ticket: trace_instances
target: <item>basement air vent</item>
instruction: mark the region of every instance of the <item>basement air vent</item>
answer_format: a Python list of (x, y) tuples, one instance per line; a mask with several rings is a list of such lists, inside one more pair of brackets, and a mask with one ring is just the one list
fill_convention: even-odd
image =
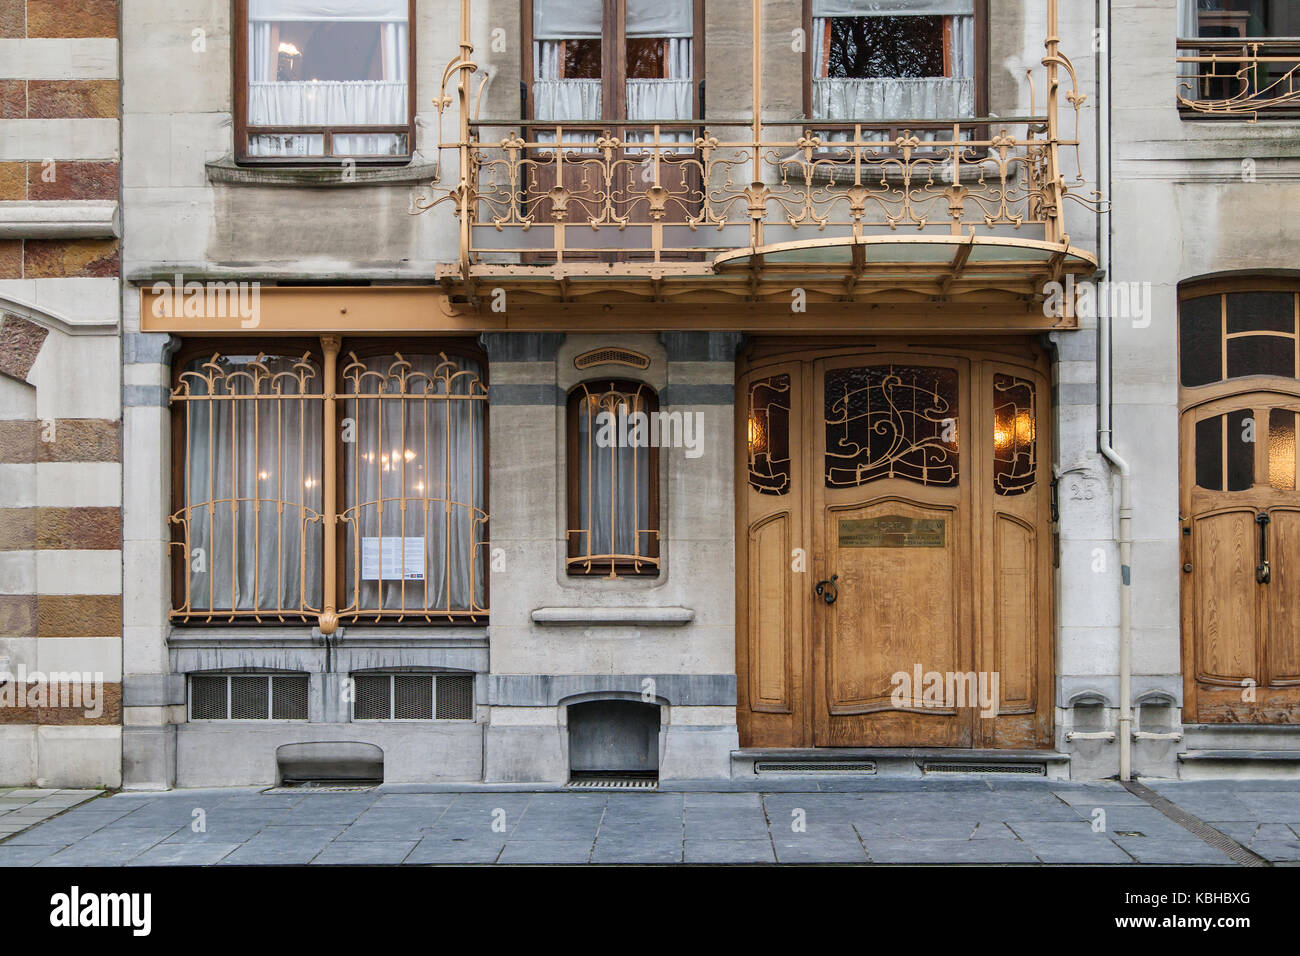
[(353, 676), (355, 691), (353, 721), (386, 720), (410, 721), (423, 720), (474, 720), (474, 674), (358, 674)]
[(1042, 764), (991, 764), (969, 763), (927, 763), (922, 768), (924, 774), (1005, 774), (1046, 776), (1046, 766)]
[(576, 368), (583, 370), (600, 365), (621, 365), (643, 370), (650, 366), (650, 357), (629, 349), (609, 347), (590, 351), (577, 356), (574, 361)]
[(754, 767), (755, 774), (793, 774), (822, 773), (863, 775), (875, 774), (877, 769), (875, 761), (862, 761), (841, 763), (805, 762), (788, 763), (766, 762), (755, 762)]
[(568, 784), (568, 789), (581, 790), (631, 790), (652, 791), (657, 789), (657, 776), (652, 774), (627, 774), (623, 775), (574, 773)]
[(274, 720), (303, 721), (308, 719), (309, 676), (304, 674), (273, 675), (263, 674), (205, 674), (191, 676), (189, 684), (189, 719), (195, 721), (217, 720), (256, 721)]

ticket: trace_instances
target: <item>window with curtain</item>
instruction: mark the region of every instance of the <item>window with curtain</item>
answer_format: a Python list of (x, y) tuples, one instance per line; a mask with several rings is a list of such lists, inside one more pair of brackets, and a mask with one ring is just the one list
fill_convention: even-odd
[[(1178, 0), (1178, 55), (1183, 61), (1178, 64), (1179, 94), (1185, 98), (1213, 100), (1228, 99), (1242, 100), (1242, 106), (1252, 108), (1250, 100), (1284, 98), (1288, 102), (1282, 104), (1264, 103), (1263, 107), (1285, 105), (1294, 108), (1294, 99), (1300, 92), (1300, 46), (1294, 42), (1262, 45), (1258, 56), (1272, 58), (1274, 62), (1256, 63), (1246, 58), (1252, 49), (1237, 41), (1300, 38), (1300, 5), (1293, 0)], [(1218, 62), (1187, 62), (1189, 57), (1218, 57)], [(1203, 46), (1192, 46), (1189, 40), (1207, 40)]]
[(241, 0), (240, 9), (245, 13), (247, 46), (242, 58), (247, 76), (241, 144), (244, 159), (406, 158), (410, 152), (410, 59), (409, 20), (410, 0)]
[(605, 380), (581, 384), (570, 393), (568, 405), (568, 573), (612, 577), (658, 574), (659, 564), (658, 495), (658, 454), (652, 438), (659, 405), (654, 390), (641, 382)]
[[(326, 397), (321, 358), (312, 348), (273, 355), (197, 350), (179, 363), (172, 396), (175, 512), (173, 516), (173, 621), (203, 623), (314, 621), (323, 609), (323, 578), (333, 573), (341, 621), (374, 622), (478, 621), (487, 618), (487, 530), (485, 456), (487, 393), (479, 357), (434, 351), (350, 351), (346, 342), (339, 357), (334, 455), (337, 466), (332, 502), (326, 501), (324, 416)], [(336, 514), (337, 567), (324, 568), (325, 514)]]
[(812, 118), (836, 121), (891, 122), (905, 120), (974, 118), (977, 108), (976, 45), (977, 29), (976, 0), (808, 0), (811, 5), (811, 104)]
[[(532, 91), (533, 118), (540, 121), (688, 121), (694, 117), (695, 65), (694, 0), (534, 0), (532, 25), (533, 74)], [(692, 134), (682, 130), (664, 135), (668, 141), (689, 141)], [(594, 142), (595, 134), (566, 134), (566, 141)], [(652, 139), (645, 131), (634, 131), (626, 138), (637, 143)], [(624, 32), (618, 32), (620, 7), (623, 11)]]

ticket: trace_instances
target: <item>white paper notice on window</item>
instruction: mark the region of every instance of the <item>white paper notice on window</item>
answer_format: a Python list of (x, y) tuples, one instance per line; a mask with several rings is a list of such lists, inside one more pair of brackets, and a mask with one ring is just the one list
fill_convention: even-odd
[(423, 581), (425, 577), (425, 539), (421, 537), (363, 537), (361, 553), (361, 578), (370, 582), (381, 578), (386, 581), (410, 580)]

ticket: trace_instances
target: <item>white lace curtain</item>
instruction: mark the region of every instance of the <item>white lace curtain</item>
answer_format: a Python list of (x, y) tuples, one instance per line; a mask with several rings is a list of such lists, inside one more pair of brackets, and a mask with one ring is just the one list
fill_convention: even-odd
[[(973, 0), (814, 0), (812, 41), (813, 83), (813, 114), (815, 118), (840, 121), (951, 118), (975, 116), (975, 28)], [(899, 16), (903, 15), (948, 16), (949, 42), (952, 53), (952, 76), (931, 78), (886, 78), (868, 79), (825, 77), (819, 74), (825, 57), (827, 26), (832, 18), (860, 16)]]
[[(486, 529), (480, 520), (485, 508), (484, 447), (485, 401), (404, 398), (347, 400), (348, 383), (343, 392), (345, 415), (356, 420), (356, 442), (344, 446), (344, 499), (354, 521), (349, 523), (344, 603), (364, 610), (437, 609), (467, 610), (485, 606), (484, 549)], [(447, 371), (440, 355), (402, 355), (409, 364), (407, 393), (446, 395), (448, 387), (438, 370)], [(359, 384), (362, 394), (376, 394), (382, 380), (385, 391), (400, 392), (402, 384), (388, 372), (395, 355), (367, 358), (366, 368), (381, 375), (366, 375)], [(472, 373), (451, 379), (451, 394), (467, 395), (482, 374), (478, 364), (467, 359), (456, 359), (457, 370)]]
[[(553, 121), (591, 121), (603, 119), (601, 79), (572, 79), (563, 77), (563, 43), (569, 40), (598, 39), (603, 37), (602, 5), (596, 0), (537, 0), (534, 7), (534, 70), (533, 87), (534, 119)], [(625, 80), (628, 120), (686, 120), (692, 118), (693, 66), (693, 0), (627, 0), (626, 36), (662, 38), (666, 42), (664, 78)]]
[[(654, 542), (651, 535), (644, 533), (649, 527), (649, 501), (651, 476), (649, 466), (649, 449), (642, 447), (611, 447), (609, 442), (601, 440), (603, 428), (612, 428), (613, 434), (618, 435), (617, 403), (598, 400), (599, 386), (593, 383), (591, 393), (578, 406), (577, 447), (572, 450), (578, 461), (579, 513), (571, 519), (578, 554), (586, 556), (611, 555), (649, 555)], [(643, 394), (629, 393), (624, 404), (627, 413), (650, 410), (651, 406)]]
[[(1199, 37), (1198, 0), (1178, 0), (1178, 25), (1177, 38), (1182, 39)], [(1178, 63), (1178, 93), (1186, 98), (1193, 99), (1198, 95), (1196, 78), (1199, 74), (1199, 65), (1195, 63)], [(1180, 50), (1178, 56), (1193, 57), (1200, 55), (1196, 50)]]
[[(248, 123), (254, 126), (341, 126), (406, 125), (408, 116), (408, 29), (406, 0), (249, 0), (249, 74)], [(373, 24), (379, 32), (380, 80), (280, 81), (276, 78), (281, 22), (348, 22)], [(349, 134), (334, 137), (335, 154), (390, 153), (392, 134)], [(304, 153), (315, 151), (322, 138), (304, 136), (261, 142), (262, 151)]]
[[(186, 502), (189, 506), (189, 577), (192, 610), (237, 611), (320, 608), (322, 588), (321, 407), (320, 399), (226, 399), (188, 401), (177, 412), (186, 415)], [(252, 377), (277, 376), (271, 381), (261, 380), (256, 394), (298, 394), (294, 360), (275, 356), (265, 360), (265, 373), (249, 357), (222, 358), (225, 374), (216, 378), (212, 392), (208, 392), (206, 359), (192, 363), (183, 379), (193, 397), (254, 395)], [(320, 393), (319, 369), (307, 382), (307, 394)]]

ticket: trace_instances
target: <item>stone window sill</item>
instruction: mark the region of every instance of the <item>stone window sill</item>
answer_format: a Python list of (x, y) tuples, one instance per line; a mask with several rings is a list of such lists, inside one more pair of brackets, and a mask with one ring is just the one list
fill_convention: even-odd
[(424, 184), (432, 181), (437, 173), (437, 163), (413, 163), (402, 166), (368, 166), (343, 167), (337, 164), (301, 166), (242, 166), (235, 163), (231, 156), (205, 164), (208, 182), (235, 185), (328, 188)]

